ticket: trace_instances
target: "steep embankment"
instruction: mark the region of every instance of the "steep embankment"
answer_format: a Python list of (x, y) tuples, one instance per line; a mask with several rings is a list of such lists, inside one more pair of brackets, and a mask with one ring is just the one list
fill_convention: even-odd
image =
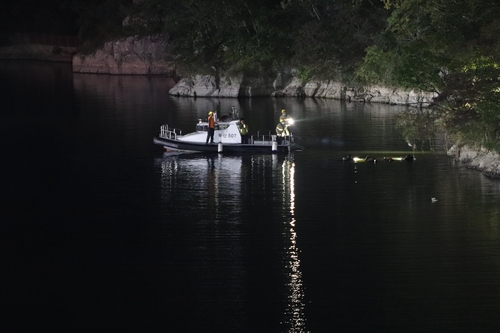
[[(193, 75), (184, 77), (169, 91), (170, 95), (200, 97), (253, 97), (258, 96), (327, 98), (351, 101), (421, 106), (425, 107), (431, 103), (436, 94), (426, 92), (379, 86), (350, 86), (334, 80), (300, 80), (293, 69), (286, 68), (275, 77), (235, 75), (220, 72), (217, 76), (209, 75)], [(0, 59), (25, 59), (72, 62), (73, 72), (90, 73), (144, 75), (163, 75), (176, 76), (175, 60), (170, 53), (170, 48), (167, 36), (148, 36), (143, 38), (131, 37), (109, 42), (101, 49), (90, 55), (75, 54), (77, 48), (30, 44), (22, 44), (0, 47)], [(465, 167), (477, 170), (491, 177), (500, 177), (500, 154), (482, 149), (453, 146), (447, 154), (454, 157)]]
[(436, 94), (421, 91), (377, 86), (358, 86), (354, 87), (334, 80), (312, 80), (303, 81), (285, 71), (274, 78), (264, 77), (247, 77), (243, 75), (230, 75), (218, 77), (207, 75), (194, 75), (183, 78), (168, 93), (179, 96), (214, 97), (248, 97), (263, 96), (286, 97), (304, 97), (327, 98), (351, 101), (407, 105), (429, 106)]
[[(423, 106), (428, 106), (436, 95), (421, 91), (375, 86), (354, 87), (332, 80), (300, 80), (295, 69), (285, 68), (275, 77), (257, 73), (252, 76), (227, 72), (220, 72), (215, 75), (203, 75), (195, 74), (183, 77), (178, 82), (169, 92), (171, 95), (195, 97), (249, 97), (264, 96), (287, 97), (305, 97), (328, 98), (353, 101)], [(157, 74), (162, 75), (177, 76), (175, 62), (167, 37), (162, 35), (141, 37), (130, 37), (108, 42), (100, 49), (90, 55), (76, 54), (73, 58), (73, 71), (80, 73), (92, 73), (146, 75)]]
[(130, 37), (105, 43), (104, 47), (89, 55), (78, 54), (74, 56), (72, 65), (74, 72), (83, 73), (119, 74), (134, 75), (175, 75), (175, 66), (172, 59), (167, 36), (156, 35), (158, 36), (134, 37)]
[(478, 148), (472, 148), (468, 146), (462, 146), (454, 145), (448, 152), (448, 156), (452, 156), (464, 166), (471, 169), (477, 170), (490, 177), (500, 178), (500, 156), (498, 153), (484, 149)]

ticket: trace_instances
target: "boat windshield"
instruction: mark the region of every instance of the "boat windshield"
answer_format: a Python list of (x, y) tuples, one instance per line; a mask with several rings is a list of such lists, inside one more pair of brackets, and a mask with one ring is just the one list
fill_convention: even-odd
[[(207, 132), (208, 130), (208, 124), (206, 123), (198, 123), (196, 126), (196, 131), (199, 132)], [(230, 126), (225, 124), (223, 125), (215, 124), (214, 130), (223, 130), (229, 127)]]
[(208, 125), (206, 124), (197, 124), (196, 127), (196, 131), (204, 131), (204, 132), (208, 131)]

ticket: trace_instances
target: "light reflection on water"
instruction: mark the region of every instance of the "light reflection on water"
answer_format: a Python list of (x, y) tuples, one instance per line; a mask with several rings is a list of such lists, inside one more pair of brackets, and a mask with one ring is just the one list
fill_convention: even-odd
[[(106, 323), (110, 331), (133, 327), (137, 331), (160, 329), (181, 332), (223, 331), (244, 332), (373, 332), (498, 331), (500, 306), (500, 182), (454, 164), (443, 152), (414, 151), (418, 159), (414, 163), (381, 161), (383, 156), (409, 154), (408, 146), (394, 127), (394, 117), (402, 107), (309, 99), (262, 98), (252, 99), (172, 98), (165, 93), (167, 78), (115, 77), (96, 75), (71, 75), (70, 66), (0, 64), (0, 130), (3, 158), (0, 167), (4, 202), (2, 220), (3, 267), (10, 267), (0, 278), (10, 307), (6, 311), (22, 325), (27, 312), (37, 317), (36, 323), (60, 323), (65, 316), (69, 332), (77, 323), (92, 331), (91, 322)], [(168, 123), (190, 133), (196, 120), (211, 109), (224, 113), (234, 104), (246, 119), (252, 132), (272, 130), (283, 107), (298, 121), (291, 130), (306, 150), (289, 155), (266, 155), (227, 156), (195, 154), (162, 156), (163, 150), (151, 143), (161, 124)], [(340, 158), (348, 154), (377, 156), (379, 163), (344, 163)], [(90, 308), (95, 315), (90, 319), (79, 316)]]
[(300, 251), (297, 244), (297, 233), (295, 228), (297, 221), (295, 215), (295, 165), (292, 159), (284, 159), (282, 166), (283, 188), (282, 186), (283, 199), (285, 207), (289, 207), (289, 216), (285, 222), (286, 229), (285, 232), (289, 240), (287, 255), (288, 257), (288, 262), (285, 266), (290, 280), (288, 284), (289, 289), (287, 309), (285, 312), (286, 318), (285, 322), (288, 326), (288, 332), (306, 332), (306, 322), (304, 298), (304, 290), (300, 265), (300, 259), (299, 255)]
[[(200, 254), (215, 243), (224, 242), (224, 253), (231, 253), (229, 266), (224, 268), (225, 275), (234, 277), (230, 286), (242, 288), (241, 281), (235, 281), (244, 278), (246, 269), (242, 261), (242, 240), (246, 235), (237, 225), (241, 223), (241, 215), (245, 213), (242, 202), (247, 185), (245, 180), (248, 176), (252, 181), (251, 187), (256, 189), (268, 187), (269, 182), (273, 185), (270, 192), (273, 196), (266, 199), (277, 202), (275, 208), (282, 217), (282, 235), (276, 235), (283, 243), (282, 273), (286, 278), (287, 293), (283, 296), (288, 300), (284, 306), (283, 329), (289, 332), (306, 332), (304, 292), (297, 239), (295, 209), (295, 166), (292, 155), (283, 158), (276, 155), (253, 155), (245, 157), (239, 156), (208, 155), (165, 153), (160, 162), (162, 173), (162, 199), (167, 221), (177, 205), (183, 207), (189, 204), (196, 204), (196, 215), (201, 210), (206, 212), (194, 219), (186, 211), (184, 223), (192, 223), (199, 234), (198, 240), (203, 239), (205, 246), (197, 252)], [(203, 231), (196, 227), (202, 225), (204, 229), (213, 224), (219, 226), (216, 233), (209, 239)], [(202, 257), (205, 263), (213, 263), (222, 259), (213, 257), (214, 253), (208, 253)], [(215, 269), (209, 265), (203, 271), (209, 272)], [(206, 281), (200, 282), (200, 286), (211, 284)], [(240, 294), (242, 290), (233, 290), (233, 294)], [(197, 270), (201, 270), (198, 262)], [(204, 273), (209, 275), (214, 273)]]

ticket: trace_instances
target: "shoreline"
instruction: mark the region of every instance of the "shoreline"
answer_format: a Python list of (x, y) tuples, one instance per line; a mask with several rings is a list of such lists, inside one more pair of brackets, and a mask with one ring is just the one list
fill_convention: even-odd
[[(77, 47), (66, 47), (35, 44), (12, 44), (14, 45), (0, 47), (0, 60), (32, 60), (39, 61), (62, 62), (71, 64), (73, 57), (77, 52)], [(462, 146), (453, 145), (447, 152), (447, 155), (453, 158), (463, 166), (469, 169), (476, 170), (488, 177), (500, 179), (500, 154), (495, 152), (489, 151), (485, 149), (474, 149), (466, 145)], [(116, 74), (107, 74), (111, 76)], [(288, 96), (279, 96), (283, 98)]]
[(77, 47), (54, 46), (50, 45), (34, 44), (14, 44), (6, 46), (0, 46), (0, 60), (36, 60), (56, 62), (72, 63), (72, 59), (77, 51)]
[(496, 179), (500, 179), (500, 154), (483, 148), (478, 149), (472, 148), (466, 145), (462, 146), (453, 145), (446, 154), (454, 159), (454, 160), (459, 162), (461, 166), (464, 166), (465, 168), (475, 170), (480, 172), (485, 176)]

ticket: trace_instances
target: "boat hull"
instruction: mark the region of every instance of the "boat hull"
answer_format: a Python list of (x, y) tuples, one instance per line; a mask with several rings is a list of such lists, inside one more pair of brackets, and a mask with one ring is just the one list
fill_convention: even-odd
[[(256, 142), (258, 143), (246, 144), (222, 143), (222, 153), (264, 153), (287, 152), (300, 149), (297, 145), (289, 144), (274, 145), (275, 151), (271, 142)], [(163, 146), (166, 150), (183, 151), (191, 151), (200, 152), (219, 153), (219, 143), (211, 143), (207, 144), (203, 143), (182, 141), (180, 140), (161, 137), (156, 137), (152, 140), (155, 144)]]

